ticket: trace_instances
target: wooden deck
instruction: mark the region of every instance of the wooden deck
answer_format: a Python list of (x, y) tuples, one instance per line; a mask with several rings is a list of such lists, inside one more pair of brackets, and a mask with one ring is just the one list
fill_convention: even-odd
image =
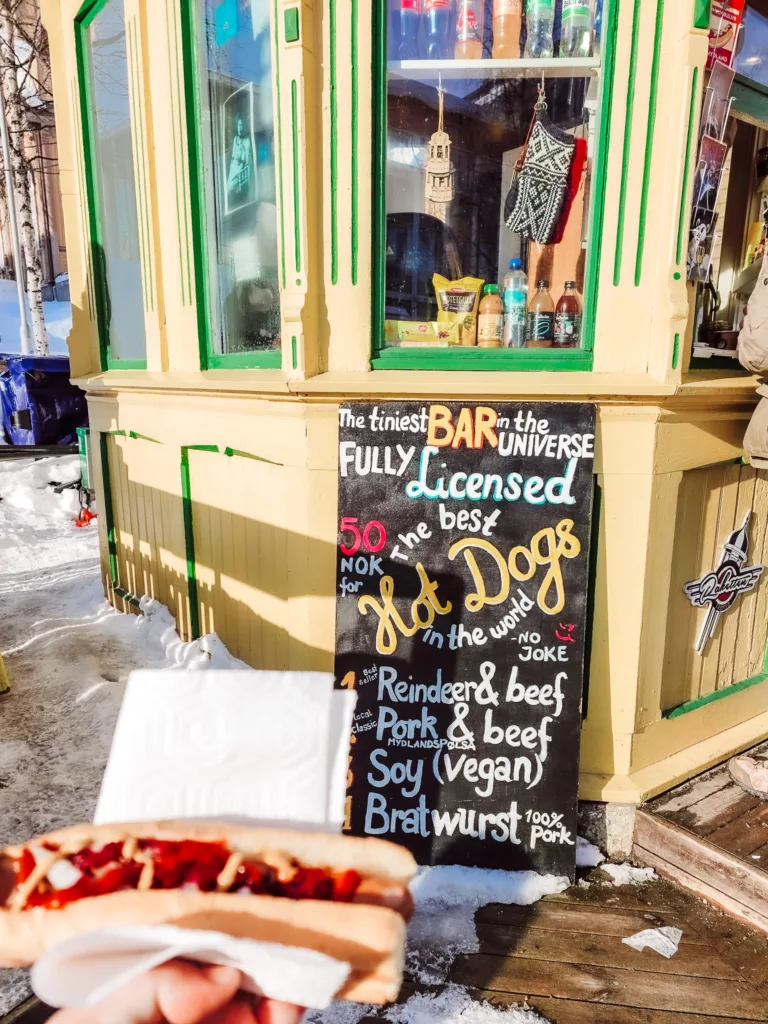
[[(728, 1022), (768, 1021), (768, 944), (764, 937), (666, 881), (618, 888), (604, 882), (603, 872), (594, 871), (589, 886), (577, 885), (559, 896), (548, 897), (530, 908), (493, 905), (479, 910), (476, 919), (481, 952), (462, 958), (453, 968), (450, 980), (470, 987), (476, 996), (496, 1004), (527, 1003), (554, 1024), (718, 1024)], [(684, 932), (678, 953), (668, 961), (650, 949), (638, 954), (620, 940), (642, 930), (667, 925), (678, 927)]]
[[(638, 813), (635, 837), (635, 854), (638, 859), (719, 907), (768, 933), (768, 803), (748, 794), (732, 781), (725, 764), (653, 801)], [(768, 754), (768, 744), (764, 744), (754, 752)]]
[[(458, 959), (448, 981), (468, 987), (474, 997), (499, 1005), (522, 1004), (532, 1007), (553, 1024), (749, 1024), (768, 1021), (768, 943), (764, 936), (717, 911), (666, 880), (615, 888), (598, 869), (579, 885), (528, 908), (496, 904), (482, 908), (475, 916), (481, 951)], [(678, 927), (684, 932), (678, 953), (668, 961), (651, 950), (638, 953), (620, 941), (638, 931), (668, 925)], [(45, 1017), (38, 1008), (36, 1015), (15, 1017), (12, 1024), (41, 1024)], [(412, 984), (406, 984), (401, 1001), (418, 989)], [(365, 1020), (381, 1024), (381, 1016)]]

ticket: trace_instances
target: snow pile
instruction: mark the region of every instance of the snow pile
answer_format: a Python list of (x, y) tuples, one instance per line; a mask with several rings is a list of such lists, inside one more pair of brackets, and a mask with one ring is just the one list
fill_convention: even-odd
[(438, 984), (445, 981), (448, 970), (457, 955), (477, 952), (479, 948), (474, 922), (475, 911), (489, 903), (531, 905), (547, 894), (562, 892), (570, 884), (565, 877), (544, 876), (531, 872), (510, 872), (454, 866), (438, 866), (421, 869), (411, 886), (417, 910), (409, 928), (407, 956), (407, 968), (417, 981), (429, 984)]
[(602, 864), (600, 869), (611, 876), (613, 886), (619, 886), (629, 884), (640, 884), (651, 881), (656, 880), (657, 876), (655, 872), (652, 868), (639, 868), (626, 863), (622, 864)]
[(452, 984), (439, 993), (415, 993), (403, 1004), (393, 1005), (384, 1010), (371, 1005), (342, 1002), (333, 1003), (326, 1011), (314, 1011), (305, 1016), (305, 1024), (357, 1024), (365, 1018), (373, 1016), (389, 1021), (393, 1024), (547, 1024), (546, 1019), (531, 1009), (519, 1006), (496, 1007), (485, 1001), (474, 1001), (465, 987)]
[(74, 524), (79, 512), (78, 489), (67, 489), (56, 495), (54, 485), (76, 482), (80, 477), (79, 456), (65, 456), (38, 460), (0, 461), (0, 576), (40, 570), (92, 560), (98, 558), (98, 538), (95, 526), (80, 530)]
[(577, 867), (588, 868), (594, 868), (601, 864), (605, 861), (605, 857), (597, 847), (581, 836), (577, 837), (576, 861)]
[[(166, 606), (151, 598), (143, 597), (139, 604), (144, 617), (137, 618), (137, 629), (143, 632), (143, 643), (155, 643), (163, 652), (167, 668), (174, 669), (199, 670), (203, 669), (246, 670), (250, 668), (246, 663), (234, 657), (215, 632), (194, 641), (185, 643), (179, 636), (176, 629), (176, 620)], [(112, 610), (106, 601), (107, 608)]]
[(403, 1005), (392, 1006), (386, 1011), (385, 1018), (394, 1024), (539, 1024), (546, 1020), (531, 1009), (513, 1006), (498, 1008), (485, 1001), (481, 1002), (474, 1001), (462, 986), (450, 985), (439, 994), (415, 994)]

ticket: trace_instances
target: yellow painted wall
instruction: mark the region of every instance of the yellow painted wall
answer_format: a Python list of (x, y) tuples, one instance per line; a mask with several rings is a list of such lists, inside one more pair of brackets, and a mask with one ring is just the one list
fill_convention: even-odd
[[(752, 670), (754, 659), (738, 650), (739, 621), (724, 622), (716, 670), (688, 656), (694, 616), (681, 602), (679, 586), (690, 565), (705, 566), (729, 518), (719, 513), (721, 501), (740, 508), (753, 499), (765, 534), (766, 497), (750, 470), (705, 468), (741, 458), (743, 431), (754, 403), (754, 381), (738, 374), (687, 371), (692, 325), (684, 262), (692, 173), (683, 180), (694, 67), (701, 91), (707, 33), (693, 28), (693, 0), (667, 1), (657, 37), (657, 2), (643, 0), (634, 26), (634, 4), (620, 4), (600, 262), (594, 371), (586, 373), (371, 371), (371, 4), (357, 0), (357, 38), (351, 39), (353, 0), (337, 0), (335, 25), (328, 0), (302, 0), (300, 42), (284, 43), (283, 13), (296, 0), (277, 0), (272, 11), (281, 89), (274, 92), (276, 121), (290, 125), (290, 83), (296, 82), (299, 150), (295, 184), (290, 132), (283, 130), (280, 157), (285, 225), (281, 246), (288, 270), (282, 295), (283, 343), (281, 370), (200, 370), (185, 112), (178, 0), (126, 0), (128, 16), (137, 27), (138, 88), (144, 101), (145, 158), (136, 170), (148, 184), (147, 213), (151, 223), (153, 309), (147, 311), (147, 371), (100, 371), (89, 249), (73, 24), (80, 0), (42, 0), (52, 53), (74, 316), (70, 345), (74, 378), (88, 391), (92, 432), (138, 433), (158, 441), (108, 434), (120, 587), (155, 596), (171, 608), (185, 637), (190, 629), (180, 463), (183, 446), (216, 446), (220, 452), (189, 451), (192, 517), (202, 627), (217, 632), (235, 654), (258, 667), (330, 669), (333, 655), (337, 483), (337, 408), (348, 399), (464, 398), (594, 400), (598, 406), (597, 480), (602, 494), (588, 714), (583, 728), (581, 791), (585, 798), (637, 801), (768, 735), (768, 683), (668, 721), (664, 709)], [(335, 45), (338, 145), (332, 178), (329, 67)], [(106, 588), (112, 594), (106, 525), (99, 517)], [(713, 511), (693, 529), (699, 492)], [(360, 142), (356, 164), (349, 145), (355, 108)], [(742, 612), (758, 623), (762, 591)], [(336, 212), (337, 261), (331, 252), (332, 212)], [(655, 119), (648, 117), (654, 90), (658, 101)], [(226, 447), (257, 457), (226, 456)], [(627, 108), (634, 68), (634, 106)], [(754, 650), (766, 639), (761, 625)]]

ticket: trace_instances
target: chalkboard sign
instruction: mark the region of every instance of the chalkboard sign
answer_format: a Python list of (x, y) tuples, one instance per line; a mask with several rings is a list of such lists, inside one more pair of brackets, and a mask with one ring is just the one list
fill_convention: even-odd
[(358, 701), (352, 736), (346, 828), (353, 834), (385, 837), (409, 847), (421, 863), (448, 863), (573, 875), (575, 864), (578, 763), (593, 489), (594, 406), (568, 403), (350, 403), (339, 410), (339, 540), (337, 576), (336, 684), (357, 689)]

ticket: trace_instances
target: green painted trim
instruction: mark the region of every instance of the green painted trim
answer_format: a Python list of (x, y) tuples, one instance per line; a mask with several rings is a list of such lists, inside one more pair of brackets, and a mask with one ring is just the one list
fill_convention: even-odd
[(372, 368), (377, 369), (519, 370), (532, 371), (546, 370), (591, 371), (593, 364), (593, 350), (605, 205), (605, 182), (607, 171), (616, 64), (615, 56), (620, 0), (606, 0), (604, 21), (603, 72), (601, 78), (597, 140), (594, 169), (585, 277), (582, 349), (558, 351), (547, 350), (487, 351), (468, 349), (413, 350), (389, 349), (383, 347), (386, 259), (386, 173), (387, 69), (386, 60), (387, 38), (387, 0), (375, 0), (373, 10), (372, 90), (373, 94), (372, 131)]
[(246, 352), (223, 354), (211, 354), (208, 359), (208, 369), (280, 369), (282, 364), (282, 353), (278, 349), (262, 352)]
[(94, 170), (98, 163), (95, 148), (95, 134), (89, 99), (92, 91), (91, 73), (86, 34), (90, 23), (110, 0), (87, 0), (76, 15), (74, 28), (79, 90), (83, 162), (85, 177), (88, 225), (92, 268), (94, 279), (94, 293), (100, 357), (100, 367), (102, 371), (108, 369), (109, 323), (107, 317), (108, 301), (102, 253), (98, 197)]
[[(175, 115), (172, 120), (173, 167), (174, 169), (177, 234), (179, 240), (180, 254), (179, 265), (181, 302), (184, 307), (188, 304), (188, 296), (185, 278), (185, 255), (182, 249), (182, 235), (179, 169), (177, 123), (178, 119), (178, 132), (181, 132), (182, 121), (178, 88), (174, 88), (173, 59), (171, 48), (171, 37), (170, 8), (175, 0), (166, 0), (165, 7), (166, 22), (167, 50), (171, 91), (171, 97)], [(174, 38), (174, 48), (176, 52), (176, 62), (178, 67), (178, 41)], [(187, 270), (188, 268), (188, 250), (186, 254)]]
[[(591, 354), (594, 344), (595, 329), (603, 248), (606, 181), (612, 122), (616, 64), (616, 49), (620, 0), (605, 0), (603, 35), (603, 63), (599, 99), (599, 112), (593, 180), (594, 184), (587, 234), (588, 242), (585, 271), (584, 303), (585, 311), (582, 320), (582, 349)], [(591, 360), (588, 369), (592, 368)]]
[(694, 0), (694, 27), (701, 29), (708, 29), (710, 24), (710, 10), (711, 0)]
[(768, 87), (752, 80), (740, 74), (737, 74), (731, 91), (731, 95), (734, 101), (734, 109), (755, 119), (764, 122), (768, 121)]
[(331, 223), (331, 283), (335, 286), (338, 282), (338, 110), (336, 57), (337, 45), (337, 9), (336, 0), (328, 0), (329, 16), (329, 70), (330, 114), (330, 201)]
[(188, 175), (192, 222), (192, 238), (200, 368), (205, 371), (209, 366), (209, 353), (211, 349), (210, 322), (210, 286), (206, 270), (207, 262), (207, 230), (205, 210), (205, 185), (202, 156), (202, 129), (200, 112), (202, 108), (199, 91), (197, 27), (197, 0), (181, 0), (180, 15), (187, 142)]
[(284, 10), (284, 37), (286, 43), (294, 43), (300, 40), (300, 20), (298, 7), (291, 7)]
[(133, 33), (133, 48), (135, 83), (135, 95), (138, 108), (138, 118), (136, 136), (139, 142), (138, 177), (141, 184), (139, 189), (144, 220), (147, 267), (147, 281), (145, 291), (145, 304), (148, 300), (149, 311), (154, 312), (155, 306), (154, 283), (154, 265), (151, 229), (149, 173), (147, 159), (146, 122), (144, 114), (142, 81), (141, 76), (140, 46), (137, 27), (138, 17), (133, 17), (128, 29)]
[(674, 336), (674, 341), (672, 359), (672, 369), (675, 370), (678, 368), (679, 356), (680, 336), (678, 332)]
[(82, 487), (86, 490), (90, 490), (89, 464), (88, 453), (89, 455), (90, 433), (89, 427), (76, 427), (78, 451), (80, 461), (81, 479)]
[(359, 197), (358, 168), (359, 136), (358, 25), (358, 0), (351, 0), (351, 43), (350, 47), (351, 59), (351, 220), (351, 278), (353, 286), (358, 284), (359, 230), (359, 213), (358, 209)]
[(371, 141), (372, 235), (372, 308), (371, 312), (373, 365), (379, 355), (383, 355), (386, 276), (386, 178), (387, 70), (386, 66), (388, 6), (387, 0), (373, 0), (372, 86), (373, 103)]
[(419, 349), (408, 349), (390, 348), (382, 350), (372, 361), (373, 369), (425, 369), (448, 370), (565, 371), (588, 371), (592, 369), (593, 353), (582, 348), (562, 351), (550, 349), (504, 350), (479, 350), (475, 348), (457, 348), (434, 351)]
[(613, 286), (618, 286), (620, 282), (623, 250), (628, 182), (634, 108), (635, 90), (639, 45), (640, 9), (640, 0), (634, 0), (634, 6), (631, 41), (630, 59), (628, 75), (627, 97), (620, 192), (614, 264)]
[(111, 477), (109, 463), (108, 438), (107, 433), (101, 432), (99, 436), (100, 456), (102, 475), (102, 484), (104, 495), (104, 517), (107, 537), (110, 574), (112, 584), (115, 588), (119, 583), (117, 555), (117, 550), (111, 482)]
[(640, 285), (642, 275), (652, 161), (652, 156), (658, 100), (659, 75), (663, 29), (664, 0), (657, 0), (657, 7), (649, 105), (649, 110), (644, 163), (643, 184), (642, 188), (634, 282), (636, 287)]
[(676, 253), (676, 264), (680, 265), (684, 249), (685, 228), (688, 220), (687, 215), (688, 182), (692, 154), (693, 132), (698, 94), (699, 67), (695, 66), (693, 70), (689, 111), (687, 135), (680, 204), (678, 226)]
[(280, 74), (280, 52), (277, 28), (278, 24), (278, 0), (274, 0), (273, 7), (274, 67), (274, 76), (277, 116), (276, 120), (277, 136), (276, 172), (278, 180), (279, 198), (280, 231), (281, 243), (280, 247), (282, 288), (285, 289), (287, 285), (286, 264), (286, 243), (283, 171), (282, 132), (282, 120)]
[(183, 521), (184, 525), (186, 563), (191, 639), (196, 641), (200, 636), (200, 623), (198, 590), (196, 574), (196, 564), (191, 489), (191, 481), (188, 448), (182, 447), (180, 465)]
[(114, 370), (146, 370), (147, 366), (146, 360), (139, 360), (115, 359), (108, 355), (107, 358), (107, 366), (103, 369)]
[(300, 211), (300, 190), (299, 171), (300, 165), (298, 127), (298, 81), (294, 78), (291, 83), (291, 105), (293, 196), (294, 231), (294, 262), (296, 274), (301, 273), (301, 234)]
[(291, 343), (292, 369), (295, 370), (297, 369), (297, 340), (296, 336), (292, 336)]
[(749, 689), (764, 682), (768, 681), (768, 670), (750, 678), (723, 688), (714, 692), (687, 702), (663, 713), (664, 718), (672, 720), (694, 711), (739, 692)]

